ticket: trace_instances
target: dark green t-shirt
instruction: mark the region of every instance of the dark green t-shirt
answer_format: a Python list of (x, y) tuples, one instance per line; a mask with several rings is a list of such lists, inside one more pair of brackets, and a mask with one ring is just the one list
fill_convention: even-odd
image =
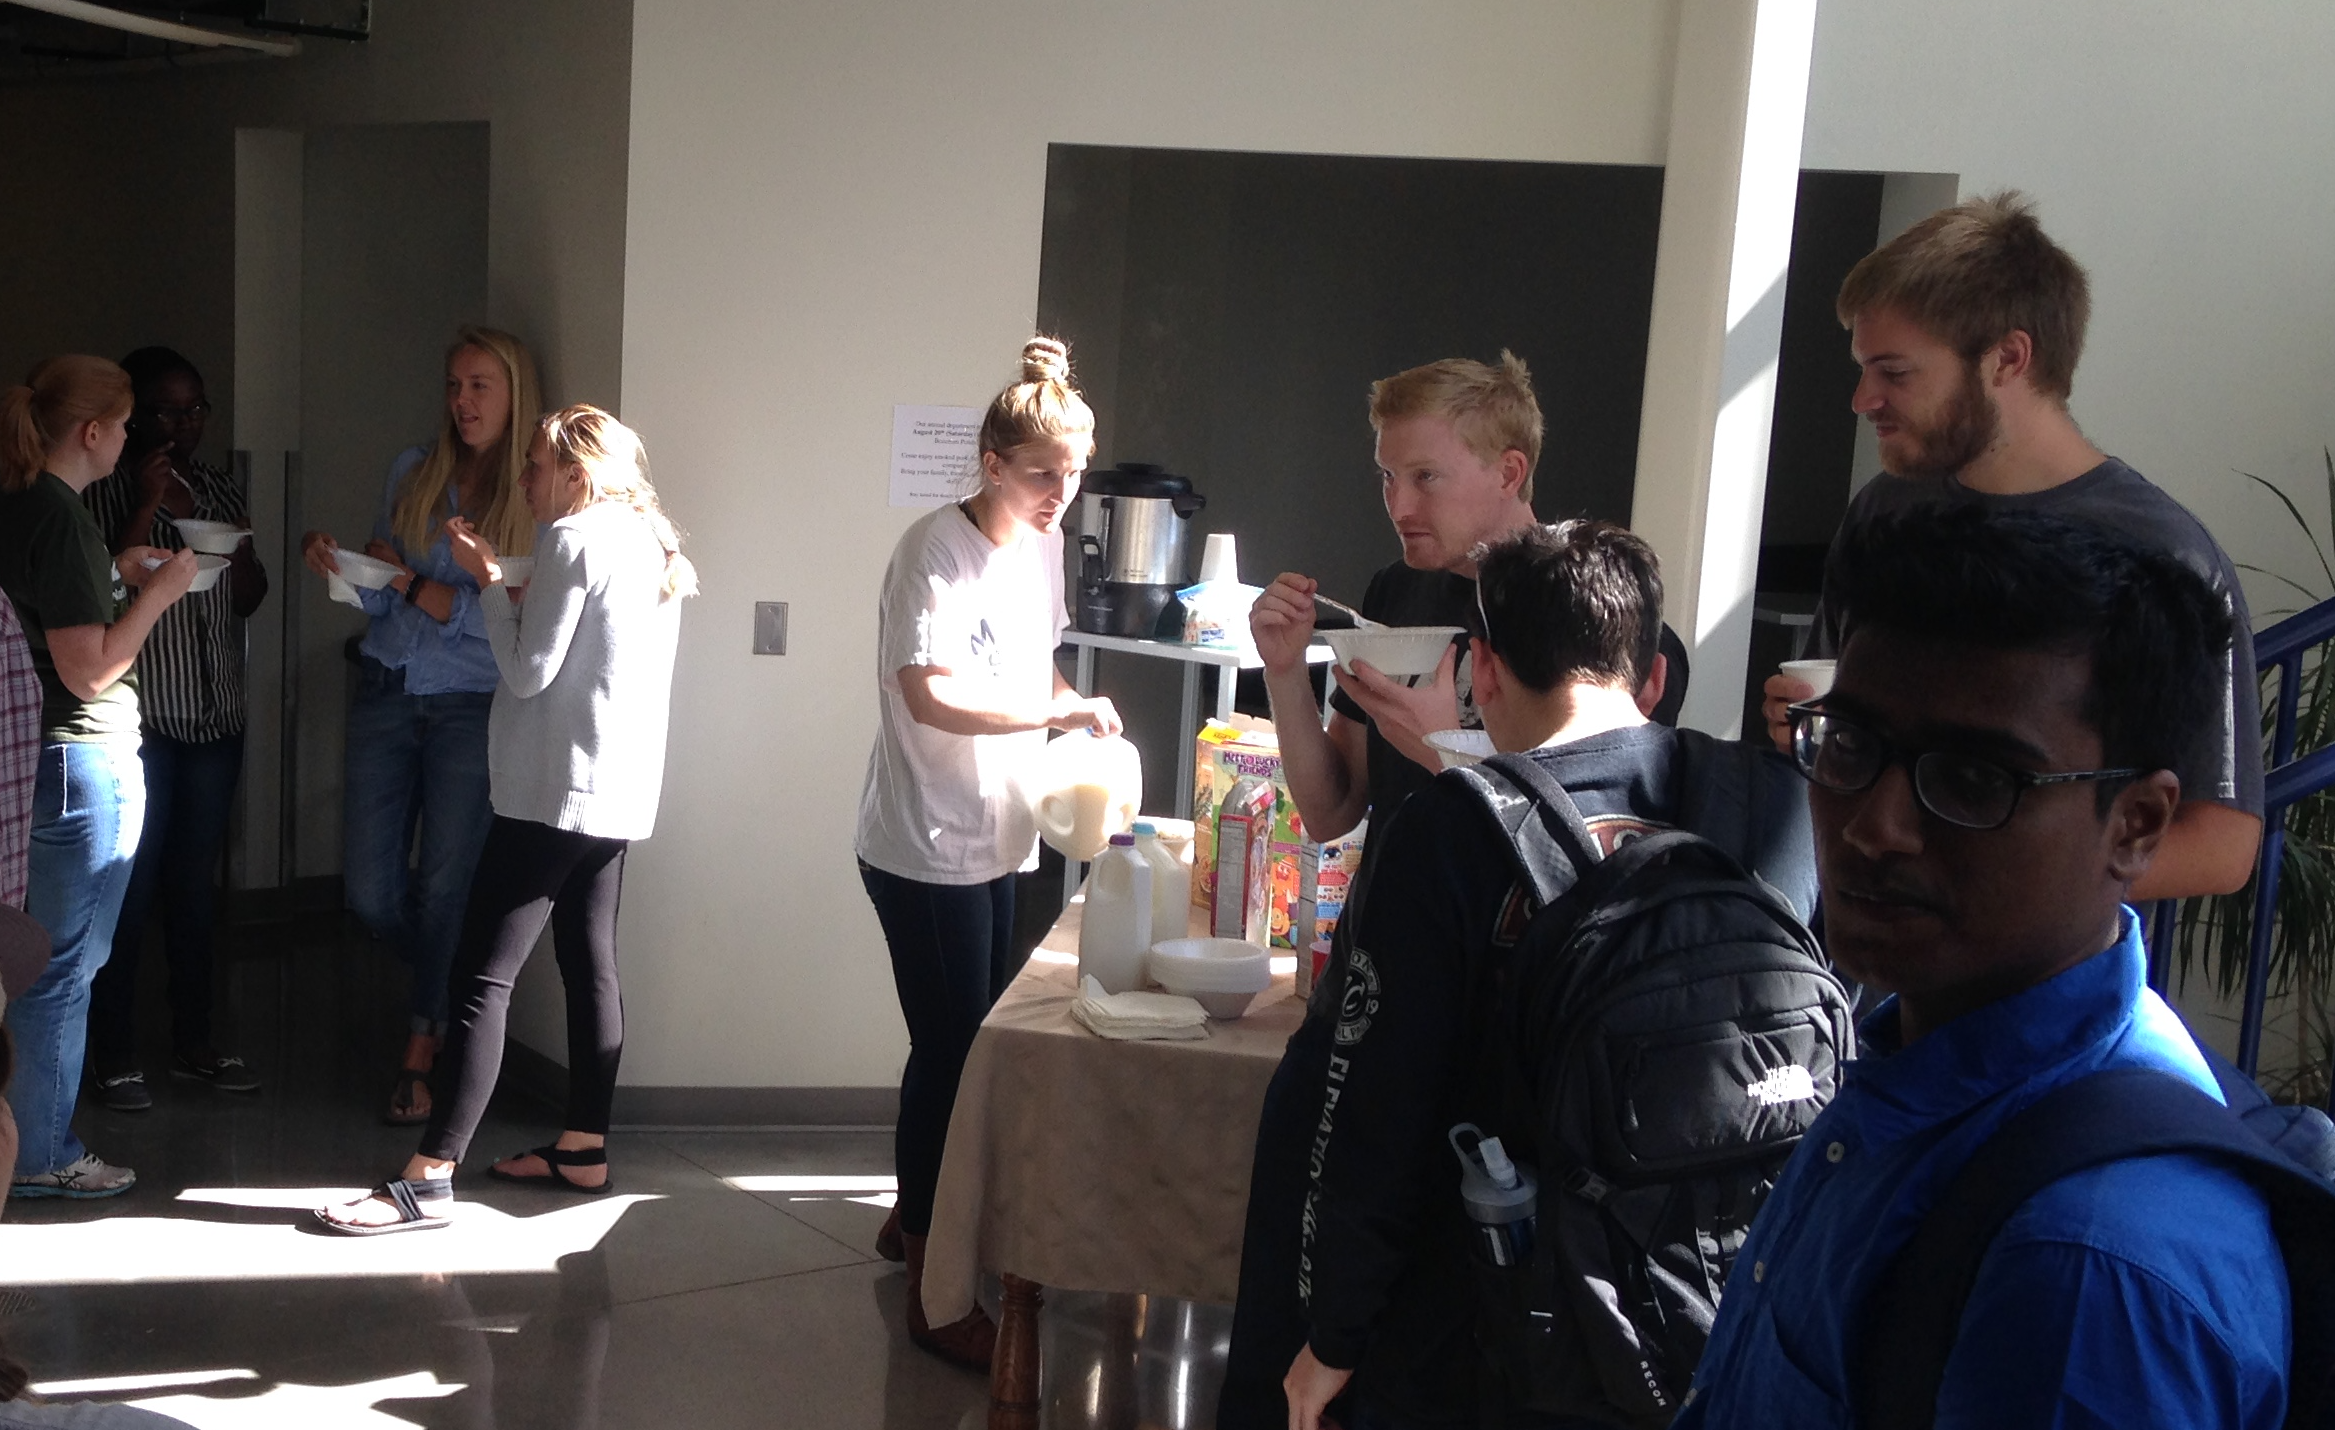
[(126, 674), (89, 701), (72, 694), (58, 675), (48, 646), (48, 630), (112, 623), (128, 605), (128, 594), (115, 571), (106, 542), (82, 501), (62, 479), (43, 471), (24, 491), (0, 494), (0, 584), (22, 621), (43, 691), (42, 738), (47, 741), (75, 742), (138, 738), (141, 727), (133, 674)]

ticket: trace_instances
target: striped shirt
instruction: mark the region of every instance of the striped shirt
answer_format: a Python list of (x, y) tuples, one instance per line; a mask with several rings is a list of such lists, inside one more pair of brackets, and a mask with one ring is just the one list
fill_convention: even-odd
[(30, 840), (38, 757), (41, 746), (43, 692), (25, 632), (10, 600), (0, 593), (0, 903), (21, 909), (26, 899)]
[[(224, 572), (208, 592), (190, 592), (160, 616), (137, 658), (139, 699), (145, 728), (183, 742), (207, 742), (242, 733), (246, 718), (243, 621), (232, 611), (232, 572)], [(193, 495), (193, 518), (247, 525), (246, 501), (226, 473), (197, 460), (188, 465), (187, 484)], [(110, 547), (122, 541), (121, 525), (139, 505), (135, 476), (119, 469), (91, 486), (83, 496)], [(169, 516), (158, 508), (148, 532), (132, 535), (143, 543), (176, 551), (187, 545)]]

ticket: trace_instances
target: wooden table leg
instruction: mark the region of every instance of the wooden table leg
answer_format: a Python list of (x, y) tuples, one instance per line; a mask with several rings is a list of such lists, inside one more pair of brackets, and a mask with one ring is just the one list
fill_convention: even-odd
[(1002, 1278), (1001, 1314), (993, 1358), (991, 1400), (987, 1424), (990, 1430), (1038, 1430), (1040, 1403), (1039, 1313), (1043, 1303), (1039, 1285), (1007, 1273)]

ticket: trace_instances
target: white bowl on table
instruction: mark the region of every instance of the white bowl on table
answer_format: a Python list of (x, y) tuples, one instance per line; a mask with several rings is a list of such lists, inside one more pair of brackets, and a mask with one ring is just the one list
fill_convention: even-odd
[(379, 589), (387, 587), (400, 573), (400, 567), (345, 548), (338, 548), (332, 553), (338, 567), (338, 574), (352, 585), (367, 589)]
[(510, 588), (522, 588), (530, 582), (537, 561), (531, 556), (520, 556), (516, 557), (498, 556), (497, 561), (502, 573), (502, 584)]
[(1453, 639), (1467, 633), (1458, 626), (1381, 626), (1368, 628), (1317, 630), (1317, 635), (1331, 647), (1339, 667), (1350, 669), (1357, 660), (1366, 662), (1379, 672), (1392, 678), (1432, 674)]
[(229, 523), (191, 518), (181, 519), (173, 518), (172, 522), (190, 549), (202, 554), (231, 556), (243, 540), (253, 535), (252, 530)]
[(1476, 764), (1498, 753), (1491, 736), (1485, 731), (1478, 729), (1450, 729), (1431, 732), (1424, 736), (1424, 742), (1436, 752), (1443, 769), (1448, 770)]
[(1270, 951), (1247, 941), (1218, 938), (1179, 938), (1154, 943), (1147, 958), (1149, 976), (1169, 993), (1195, 999), (1212, 1018), (1226, 1020), (1242, 1017), (1257, 995), (1271, 986)]

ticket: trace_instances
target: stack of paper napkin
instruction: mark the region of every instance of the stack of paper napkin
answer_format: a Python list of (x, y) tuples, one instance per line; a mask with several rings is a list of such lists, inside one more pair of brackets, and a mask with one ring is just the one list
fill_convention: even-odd
[(1192, 998), (1152, 992), (1108, 993), (1092, 976), (1082, 979), (1080, 996), (1071, 1007), (1074, 1019), (1101, 1037), (1123, 1040), (1191, 1040), (1207, 1038), (1206, 1011)]

